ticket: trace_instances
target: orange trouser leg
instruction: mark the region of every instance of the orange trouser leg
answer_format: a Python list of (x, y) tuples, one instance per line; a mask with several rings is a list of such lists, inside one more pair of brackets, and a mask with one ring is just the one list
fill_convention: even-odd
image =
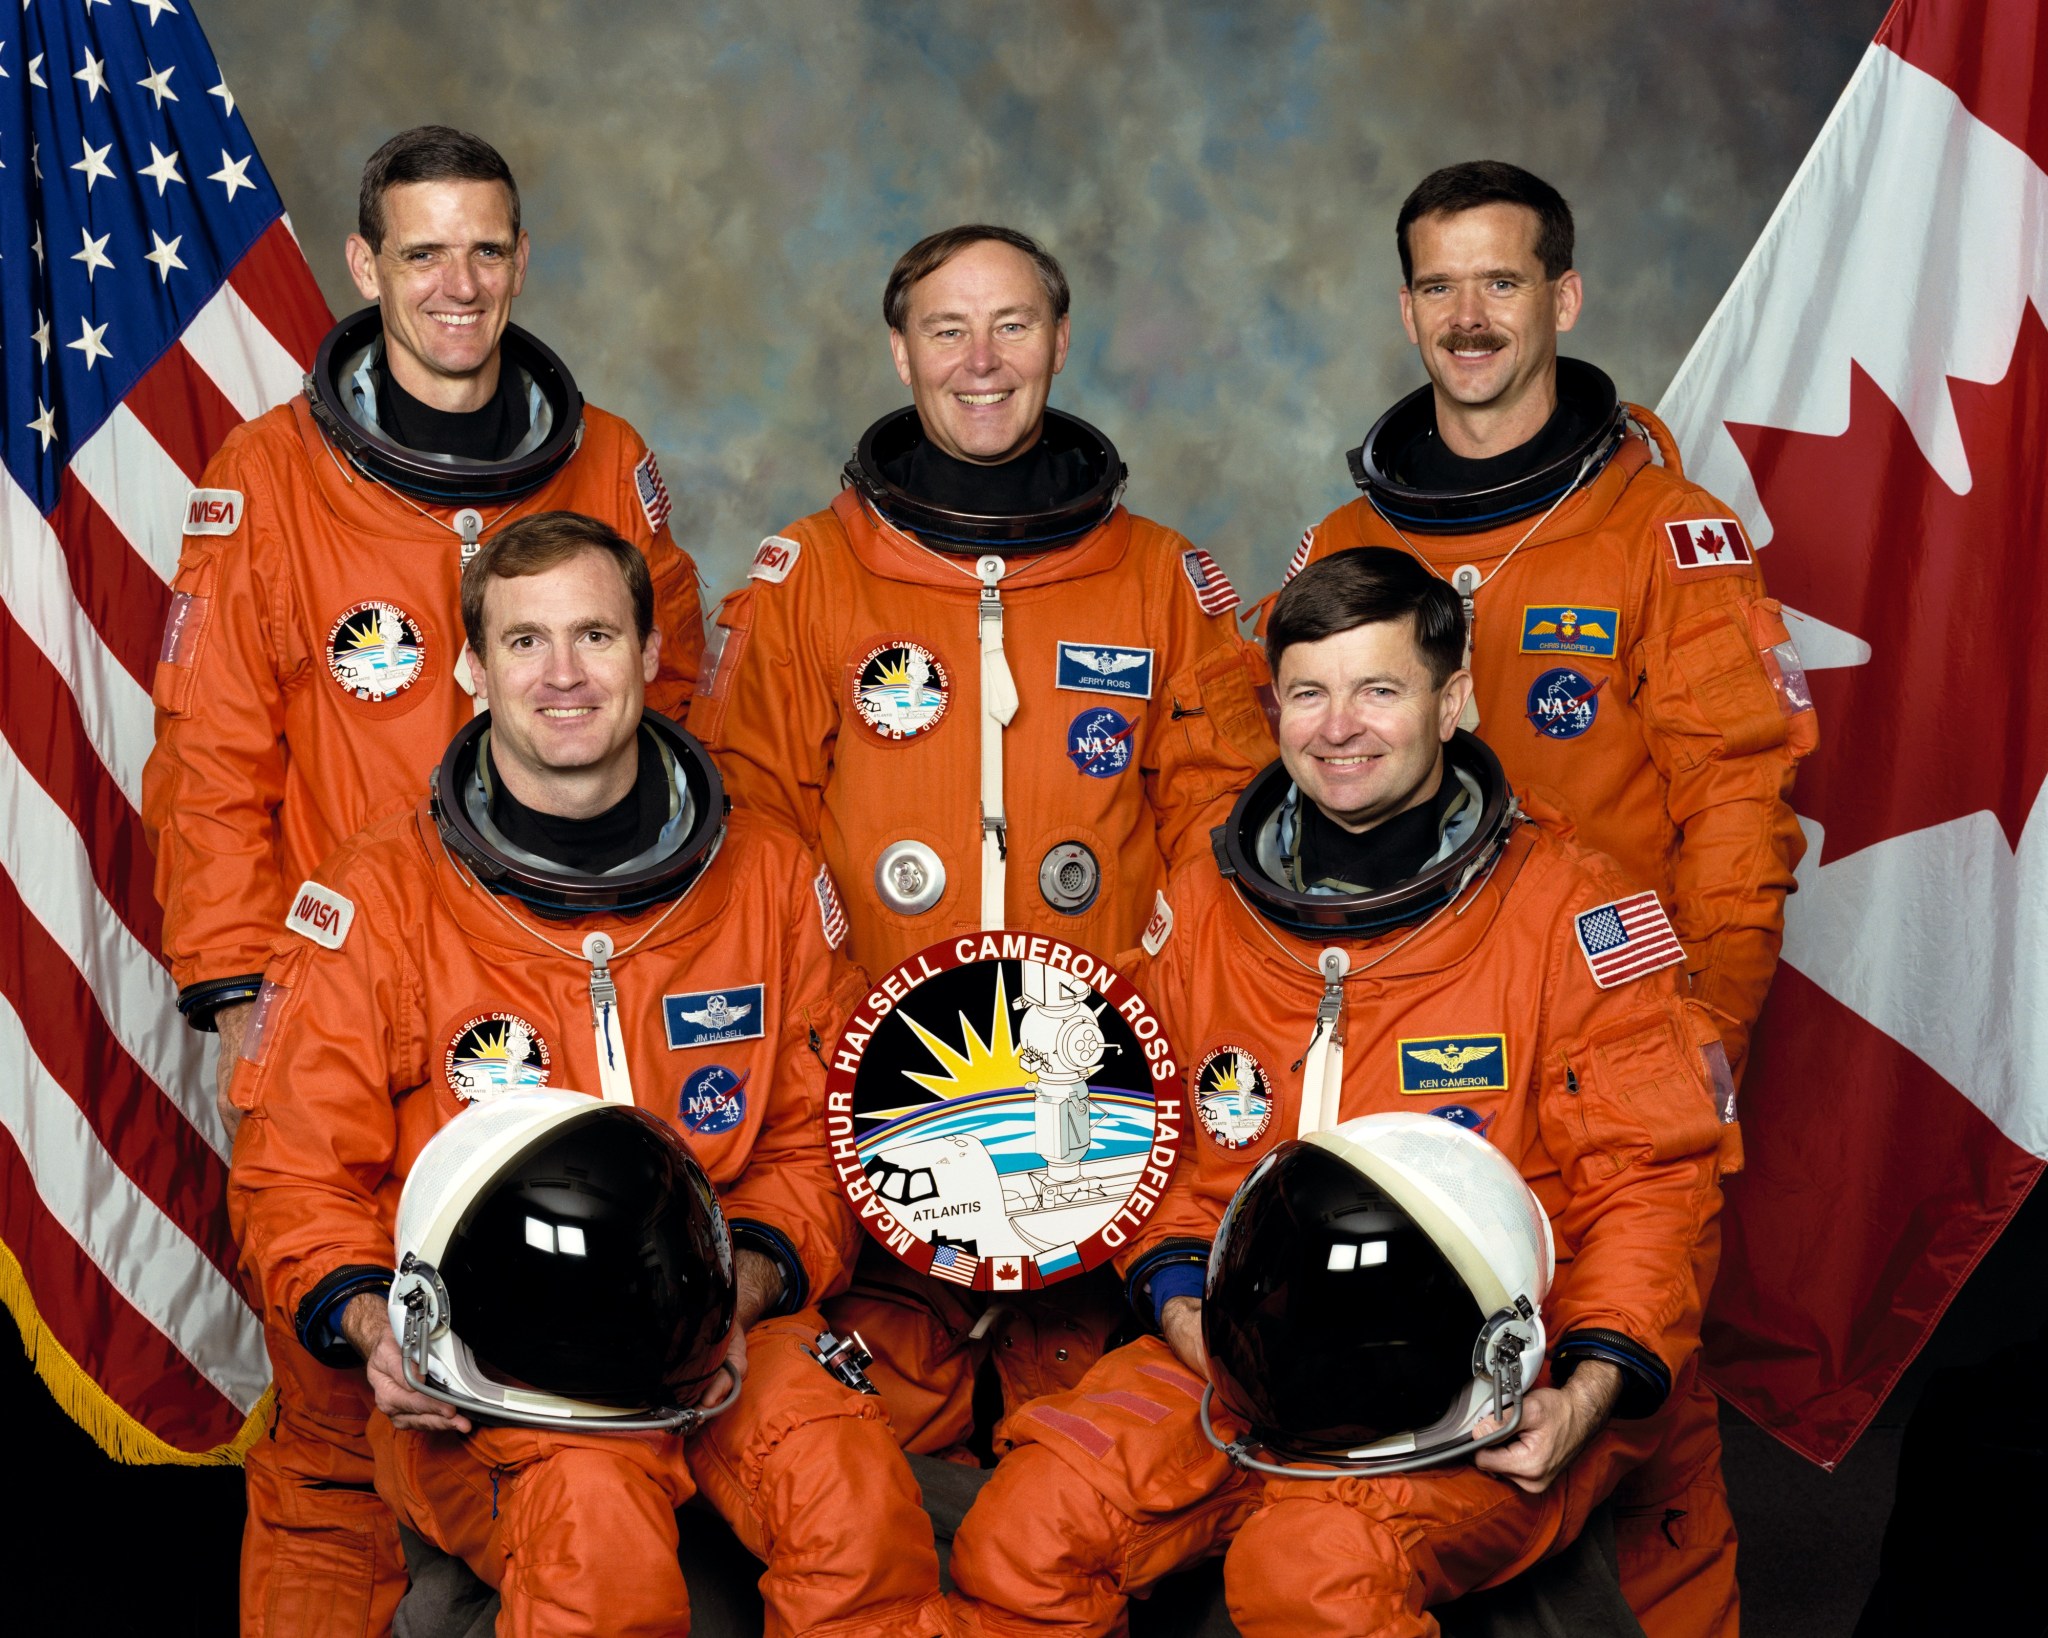
[(963, 1633), (999, 1638), (1085, 1638), (1124, 1630), (1126, 1599), (1147, 1592), (1163, 1575), (1216, 1553), (1257, 1502), (1259, 1486), (1206, 1441), (1195, 1418), (1202, 1386), (1155, 1337), (1105, 1355), (1073, 1392), (1047, 1395), (1008, 1417), (998, 1432), (1005, 1453), (963, 1522), (951, 1556), (955, 1626)]
[(915, 1275), (873, 1244), (863, 1246), (855, 1286), (822, 1305), (827, 1323), (841, 1337), (858, 1331), (876, 1359), (868, 1374), (884, 1400), (901, 1446), (912, 1453), (945, 1456), (963, 1454), (972, 1430), (975, 1375), (983, 1359), (994, 1358), (1003, 1386), (1005, 1411), (1014, 1411), (1039, 1394), (1072, 1388), (1102, 1354), (1106, 1339), (1126, 1314), (1121, 1291), (1109, 1274), (1100, 1271), (1038, 1291), (985, 1298), (928, 1276)]
[(277, 1394), (276, 1418), (245, 1459), (247, 1513), (240, 1564), (240, 1631), (243, 1638), (380, 1638), (387, 1633), (407, 1581), (395, 1518), (374, 1492), (372, 1462), (363, 1427), (372, 1403), (361, 1371), (338, 1371), (320, 1364), (289, 1333), (265, 1328)]
[(700, 1488), (747, 1547), (768, 1566), (760, 1584), (766, 1611), (766, 1638), (858, 1634), (875, 1638), (929, 1638), (944, 1628), (933, 1529), (882, 1402), (837, 1383), (803, 1348), (826, 1323), (815, 1309), (761, 1323), (748, 1332), (747, 1380), (737, 1405), (691, 1438), (688, 1457)]
[(1736, 1533), (1722, 1472), (1717, 1398), (1698, 1380), (1670, 1410), (1665, 1441), (1616, 1490), (1616, 1537), (1621, 1587), (1648, 1638), (1737, 1638), (1741, 1602), (1736, 1577)]
[(444, 1551), (456, 1554), (500, 1593), (499, 1638), (688, 1638), (688, 1597), (677, 1558), (676, 1510), (694, 1493), (679, 1439), (667, 1434), (561, 1434), (516, 1428), (484, 1428), (469, 1436), (397, 1432), (380, 1416), (372, 1422), (379, 1487), (409, 1527)]

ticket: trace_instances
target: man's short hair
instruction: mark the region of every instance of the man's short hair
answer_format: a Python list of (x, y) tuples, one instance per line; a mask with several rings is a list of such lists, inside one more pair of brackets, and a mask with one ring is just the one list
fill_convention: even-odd
[(484, 651), (483, 606), (488, 582), (538, 575), (590, 551), (608, 556), (618, 567), (630, 596), (638, 640), (644, 645), (654, 627), (654, 601), (650, 570), (643, 552), (596, 518), (570, 511), (549, 511), (518, 519), (486, 541), (462, 571), (460, 586), (461, 617), (469, 647), (480, 656)]
[(1465, 625), (1462, 604), (1456, 592), (1408, 553), (1382, 546), (1341, 550), (1304, 568), (1279, 594), (1267, 626), (1265, 645), (1269, 666), (1277, 682), (1283, 651), (1296, 644), (1316, 642), (1365, 625), (1399, 621), (1413, 615), (1412, 631), (1437, 689), (1464, 663)]
[(390, 138), (365, 162), (359, 194), (358, 233), (374, 252), (382, 252), (386, 226), (382, 198), (392, 186), (433, 181), (478, 181), (503, 183), (509, 193), (513, 242), (517, 243), (521, 217), (519, 190), (507, 163), (494, 147), (481, 138), (448, 126), (430, 125), (411, 128)]
[(1486, 160), (1455, 164), (1430, 173), (1413, 190), (1401, 207), (1395, 227), (1404, 283), (1412, 283), (1414, 273), (1409, 231), (1416, 219), (1435, 214), (1456, 214), (1495, 202), (1524, 206), (1536, 214), (1539, 225), (1535, 249), (1547, 279), (1555, 280), (1574, 266), (1575, 230), (1570, 206), (1555, 188), (1529, 172), (1510, 163)]
[(900, 333), (907, 323), (910, 289), (964, 250), (979, 242), (996, 241), (1016, 249), (1030, 259), (1052, 306), (1055, 321), (1069, 314), (1070, 286), (1061, 264), (1035, 238), (1005, 226), (978, 223), (960, 225), (922, 238), (899, 258), (885, 286), (882, 309), (889, 328)]

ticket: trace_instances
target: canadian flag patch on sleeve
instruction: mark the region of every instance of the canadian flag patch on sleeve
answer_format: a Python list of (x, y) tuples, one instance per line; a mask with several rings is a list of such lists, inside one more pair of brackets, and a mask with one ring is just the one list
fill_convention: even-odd
[(836, 951), (844, 941), (848, 930), (847, 919), (834, 882), (828, 867), (821, 864), (813, 883), (820, 913), (823, 934), (829, 947)]
[(294, 894), (292, 908), (286, 920), (287, 928), (330, 950), (340, 950), (352, 925), (355, 909), (351, 900), (310, 878)]
[(633, 469), (636, 491), (651, 532), (658, 534), (667, 522), (671, 511), (671, 498), (660, 473), (654, 453), (650, 449)]
[(1722, 517), (1667, 521), (1665, 528), (1676, 567), (1683, 570), (1749, 565), (1755, 561), (1752, 550), (1740, 525), (1735, 519)]
[(1229, 613), (1240, 605), (1241, 599), (1234, 585), (1206, 550), (1197, 548), (1181, 553), (1183, 567), (1203, 611), (1211, 616)]
[(1654, 892), (1647, 891), (1585, 911), (1575, 918), (1575, 933), (1596, 986), (1609, 989), (1684, 961), (1685, 954)]
[(223, 536), (232, 535), (238, 529), (244, 510), (244, 496), (241, 491), (228, 489), (194, 489), (189, 492), (184, 532), (189, 535)]

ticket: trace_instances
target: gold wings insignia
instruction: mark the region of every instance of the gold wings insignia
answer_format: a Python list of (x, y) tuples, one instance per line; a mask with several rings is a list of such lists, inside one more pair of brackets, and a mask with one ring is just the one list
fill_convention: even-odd
[(1408, 1048), (1410, 1055), (1435, 1066), (1450, 1074), (1457, 1074), (1468, 1064), (1498, 1050), (1495, 1045), (1480, 1046), (1457, 1046), (1442, 1048)]

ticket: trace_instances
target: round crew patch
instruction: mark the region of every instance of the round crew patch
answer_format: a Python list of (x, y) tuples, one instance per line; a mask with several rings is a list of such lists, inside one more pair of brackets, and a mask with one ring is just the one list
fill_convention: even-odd
[(1131, 765), (1133, 721), (1114, 709), (1099, 707), (1083, 711), (1069, 725), (1067, 753), (1077, 770), (1090, 777), (1110, 778), (1122, 773)]
[(513, 1013), (497, 1011), (475, 1015), (455, 1029), (446, 1053), (443, 1066), (451, 1092), (467, 1103), (507, 1091), (545, 1086), (549, 1079), (551, 1055), (544, 1038), (529, 1021)]
[(327, 663), (336, 682), (355, 699), (374, 702), (387, 700), (411, 688), (423, 673), (427, 647), (420, 625), (398, 605), (374, 599), (346, 608), (332, 625), (327, 642)]
[(678, 1114), (684, 1125), (693, 1133), (700, 1135), (716, 1135), (736, 1128), (745, 1118), (747, 1074), (741, 1074), (724, 1065), (712, 1064), (693, 1071), (685, 1080), (679, 1093)]
[(1199, 1063), (1194, 1080), (1196, 1116), (1204, 1131), (1220, 1147), (1231, 1152), (1244, 1149), (1259, 1141), (1270, 1127), (1275, 1102), (1270, 1079), (1252, 1052), (1242, 1046), (1226, 1043), (1211, 1050)]
[(943, 720), (950, 704), (952, 685), (949, 669), (929, 647), (910, 639), (891, 639), (869, 648), (853, 668), (852, 703), (859, 720), (878, 737), (890, 741), (906, 741), (932, 731)]
[(1548, 670), (1539, 675), (1530, 688), (1527, 706), (1528, 719), (1538, 732), (1554, 739), (1564, 740), (1576, 738), (1588, 731), (1597, 716), (1599, 686), (1574, 669), (1561, 667)]
[(929, 947), (887, 974), (856, 1008), (829, 1059), (827, 1139), (838, 1156), (841, 1185), (867, 1233), (910, 1269), (977, 1290), (1036, 1289), (1106, 1263), (1152, 1215), (1178, 1152), (1180, 1126), (1171, 1105), (1163, 1115), (1154, 1088), (1174, 1092), (1179, 1072), (1157, 1017), (1121, 974), (1098, 956), (1057, 939), (1008, 931), (961, 936)]

